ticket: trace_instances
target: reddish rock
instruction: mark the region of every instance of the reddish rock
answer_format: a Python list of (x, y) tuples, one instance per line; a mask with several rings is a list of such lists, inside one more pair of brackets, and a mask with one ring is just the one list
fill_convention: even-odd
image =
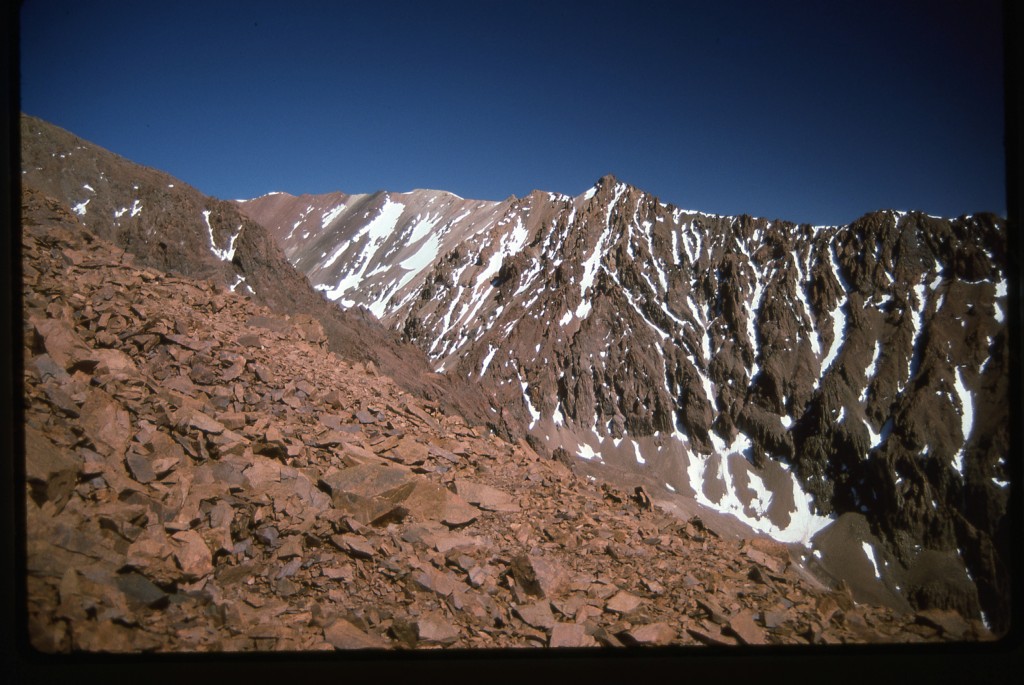
[(51, 443), (42, 432), (28, 425), (25, 430), (25, 475), (31, 488), (32, 496), (38, 502), (48, 501), (53, 503), (58, 512), (64, 507), (77, 484), (78, 474), (81, 467), (81, 460), (76, 458), (63, 449)]
[(669, 645), (676, 641), (677, 638), (676, 631), (666, 623), (662, 622), (657, 622), (634, 627), (620, 634), (620, 638), (627, 644), (646, 645)]
[(99, 453), (120, 459), (125, 453), (131, 434), (130, 416), (124, 408), (104, 391), (99, 389), (91, 389), (82, 405), (80, 419), (82, 428)]
[(919, 623), (940, 629), (946, 635), (954, 639), (961, 639), (970, 628), (970, 624), (956, 611), (939, 609), (928, 609), (916, 612), (916, 618)]
[(412, 574), (411, 579), (419, 588), (435, 593), (443, 597), (447, 597), (453, 593), (457, 586), (457, 581), (448, 573), (432, 568), (428, 568)]
[(753, 613), (749, 611), (743, 611), (729, 619), (728, 626), (737, 637), (745, 644), (759, 645), (767, 643), (763, 631), (755, 622)]
[(542, 557), (528, 554), (518, 556), (512, 561), (511, 568), (514, 578), (527, 594), (543, 598), (553, 598), (569, 579), (565, 570), (558, 562)]
[(544, 601), (514, 607), (514, 612), (526, 623), (535, 628), (549, 630), (555, 625), (556, 621), (551, 611), (549, 602)]
[(417, 632), (418, 642), (429, 645), (450, 645), (458, 640), (460, 633), (458, 628), (448, 619), (438, 613), (430, 613), (419, 618), (415, 622)]
[(610, 611), (622, 614), (627, 614), (632, 612), (644, 604), (643, 599), (625, 591), (620, 591), (608, 600), (606, 604), (606, 609)]
[(174, 550), (174, 555), (186, 578), (194, 580), (200, 579), (213, 572), (212, 555), (201, 535), (196, 530), (189, 530), (176, 533), (172, 537), (176, 543)]
[(42, 347), (54, 362), (64, 369), (69, 370), (78, 363), (91, 355), (91, 350), (73, 328), (63, 321), (30, 315), (28, 319), (41, 342)]
[(736, 640), (729, 636), (727, 636), (701, 628), (688, 627), (686, 630), (689, 635), (704, 644), (712, 646), (732, 646), (737, 644)]
[(587, 634), (585, 626), (573, 623), (556, 623), (551, 630), (549, 642), (549, 646), (553, 648), (578, 647), (596, 647), (597, 643), (592, 636)]
[(348, 621), (343, 619), (338, 619), (323, 629), (324, 638), (337, 650), (386, 649), (389, 645), (387, 640), (376, 635), (370, 634), (358, 628)]
[(463, 479), (455, 479), (456, 492), (468, 502), (488, 511), (509, 512), (516, 512), (520, 510), (519, 505), (515, 503), (511, 495), (496, 488)]
[(376, 555), (376, 551), (373, 547), (362, 535), (343, 534), (332, 536), (331, 540), (341, 549), (347, 552), (356, 558), (371, 559)]

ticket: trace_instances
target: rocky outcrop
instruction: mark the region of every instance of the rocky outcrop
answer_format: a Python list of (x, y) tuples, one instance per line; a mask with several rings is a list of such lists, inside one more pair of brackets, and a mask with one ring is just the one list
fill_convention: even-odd
[(991, 637), (979, 622), (947, 609), (907, 614), (857, 601), (844, 585), (828, 589), (809, 579), (800, 555), (767, 538), (721, 536), (699, 518), (681, 519), (659, 509), (641, 487), (626, 491), (593, 482), (520, 443), (509, 443), (437, 404), (412, 395), (369, 363), (347, 361), (327, 348), (327, 334), (309, 317), (285, 317), (218, 282), (162, 272), (92, 233), (58, 200), (28, 189), (23, 207), (26, 590), (29, 641), (40, 652), (296, 651), (519, 647), (609, 647), (678, 644), (813, 644), (971, 640)]
[[(753, 525), (770, 526), (748, 499), (733, 504), (729, 472), (709, 480), (711, 459), (737, 454), (767, 483), (773, 463), (786, 465), (818, 515), (863, 514), (906, 573), (923, 550), (953, 554), (974, 581), (986, 619), (1001, 630), (1008, 626), (1007, 456), (1009, 447), (1006, 228), (1004, 219), (985, 213), (943, 220), (917, 212), (876, 211), (846, 226), (816, 227), (746, 216), (723, 217), (677, 208), (609, 176), (575, 199), (541, 192), (489, 204), (431, 191), (354, 196), (268, 196), (239, 204), (244, 212), (265, 223), (316, 287), (341, 303), (369, 305), (384, 323), (427, 352), (438, 370), (479, 383), (515, 438), (526, 431), (540, 453), (566, 452), (642, 474), (661, 474), (662, 487), (691, 494), (707, 505), (744, 516)], [(939, 593), (917, 594), (918, 608), (951, 608)], [(790, 497), (792, 485), (785, 479), (770, 498)], [(894, 570), (889, 585), (901, 585)]]

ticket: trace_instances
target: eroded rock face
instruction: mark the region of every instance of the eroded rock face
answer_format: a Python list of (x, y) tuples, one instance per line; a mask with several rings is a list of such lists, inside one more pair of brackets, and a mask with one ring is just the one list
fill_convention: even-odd
[(652, 506), (650, 500), (578, 477), (561, 462), (539, 456), (523, 442), (508, 443), (435, 403), (415, 397), (367, 363), (346, 361), (327, 349), (305, 320), (288, 319), (214, 282), (161, 272), (92, 234), (58, 201), (28, 189), (24, 198), (23, 256), (27, 615), (31, 643), (42, 652), (236, 651), (605, 646), (638, 645), (976, 640), (991, 637), (981, 624), (950, 610), (906, 614), (868, 604), (853, 605), (848, 592), (811, 583), (787, 547), (766, 540), (722, 538), (697, 518), (685, 522)]
[[(663, 460), (741, 453), (761, 472), (771, 460), (788, 464), (821, 515), (861, 512), (906, 570), (922, 549), (960, 552), (992, 624), (1006, 627), (1007, 551), (1003, 527), (1007, 503), (1008, 385), (1006, 221), (986, 213), (949, 220), (914, 212), (875, 212), (843, 227), (816, 227), (742, 216), (724, 217), (679, 209), (609, 176), (576, 198), (538, 192), (489, 204), (431, 191), (353, 196), (268, 196), (239, 204), (245, 213), (265, 223), (316, 287), (345, 302), (370, 306), (385, 324), (425, 350), (439, 370), (480, 383), (514, 437), (527, 432), (534, 447), (545, 454), (560, 448), (642, 473), (689, 469)], [(618, 442), (644, 438), (680, 444), (671, 455), (651, 452), (636, 460)], [(698, 491), (699, 481), (668, 478), (677, 491)]]

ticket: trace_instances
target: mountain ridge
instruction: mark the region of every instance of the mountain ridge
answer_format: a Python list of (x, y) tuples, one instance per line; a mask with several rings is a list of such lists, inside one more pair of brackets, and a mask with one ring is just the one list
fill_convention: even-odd
[[(968, 541), (975, 540), (969, 575), (989, 577), (985, 603), (992, 614), (1008, 576), (994, 569), (990, 542), (978, 543), (978, 524), (996, 536), (1005, 501), (1005, 367), (1006, 222), (991, 214), (966, 215), (950, 220), (892, 210), (868, 213), (848, 225), (819, 227), (747, 216), (722, 216), (675, 208), (608, 174), (576, 198), (540, 191), (496, 203), (466, 200), (425, 229), (423, 208), (432, 198), (383, 192), (355, 211), (307, 198), (303, 210), (322, 223), (300, 240), (265, 218), (259, 200), (240, 203), (246, 213), (269, 224), (292, 259), (328, 297), (348, 306), (362, 305), (426, 351), (440, 370), (487, 384), (493, 408), (543, 454), (562, 450), (591, 462), (610, 461), (634, 471), (673, 471), (673, 460), (689, 465), (662, 484), (736, 512), (753, 525), (785, 527), (750, 509), (758, 486), (730, 505), (730, 466), (721, 465), (732, 452), (753, 467), (739, 481), (769, 478), (788, 489), (773, 463), (788, 466), (799, 495), (813, 501), (807, 515), (867, 514), (897, 564), (909, 569), (928, 545), (950, 553), (955, 567)], [(395, 268), (404, 254), (436, 240), (416, 274)], [(446, 223), (449, 217), (472, 207), (481, 219)], [(363, 237), (368, 221), (378, 221), (372, 251)], [(306, 229), (309, 221), (293, 211), (290, 231)], [(946, 597), (968, 613), (978, 599)], [(980, 414), (992, 433), (971, 433)], [(628, 436), (635, 454), (622, 454), (621, 442)], [(980, 453), (977, 462), (965, 458), (972, 448)], [(773, 489), (777, 508), (786, 496)]]
[[(853, 570), (868, 577), (853, 592), (984, 617), (999, 631), (1008, 626), (1008, 450), (1005, 221), (987, 214), (948, 220), (892, 211), (869, 214), (846, 226), (818, 228), (745, 216), (725, 217), (678, 209), (609, 176), (576, 198), (540, 191), (491, 203), (423, 192), (328, 196), (262, 196), (260, 205), (277, 207), (278, 221), (257, 220), (240, 233), (227, 205), (186, 200), (187, 226), (178, 226), (181, 207), (154, 195), (170, 177), (160, 176), (141, 184), (148, 194), (135, 214), (136, 166), (102, 203), (85, 188), (100, 185), (93, 149), (82, 147), (83, 164), (65, 161), (81, 144), (23, 117), (24, 182), (46, 188), (95, 229), (162, 265), (197, 254), (191, 273), (213, 272), (229, 290), (241, 274), (265, 297), (291, 298), (275, 248), (307, 275), (306, 280), (336, 302), (352, 302), (338, 314), (315, 305), (327, 322), (341, 316), (341, 353), (382, 355), (372, 313), (380, 313), (388, 329), (432, 360), (404, 383), (462, 406), (469, 417), (593, 477), (617, 476), (622, 483), (642, 483), (652, 499), (677, 507), (705, 506), (714, 515), (808, 545), (827, 575), (854, 583)], [(162, 228), (189, 238), (191, 250), (165, 252), (140, 223), (150, 206), (164, 213)], [(388, 366), (403, 378), (395, 345)], [(240, 207), (258, 215), (254, 200)]]
[[(240, 289), (277, 311), (311, 314), (323, 322), (332, 350), (353, 361), (373, 361), (417, 394), (428, 399), (438, 399), (483, 425), (493, 419), (478, 413), (479, 400), (465, 401), (475, 396), (472, 386), (453, 392), (449, 381), (433, 373), (415, 349), (403, 345), (371, 318), (354, 310), (349, 313), (330, 306), (309, 287), (308, 280), (288, 263), (277, 244), (264, 229), (239, 213), (233, 202), (206, 197), (184, 182), (160, 171), (137, 165), (32, 116), (21, 116), (22, 185), (66, 200), (76, 215), (98, 235), (133, 253), (150, 266), (191, 276), (219, 280), (230, 290)], [(77, 155), (83, 160), (81, 167), (70, 162)]]
[(704, 518), (665, 509), (640, 487), (625, 491), (578, 476), (559, 461), (543, 459), (521, 441), (513, 445), (409, 393), (368, 364), (347, 362), (326, 349), (327, 336), (315, 321), (281, 315), (214, 281), (161, 272), (91, 232), (64, 202), (28, 187), (22, 197), (25, 429), (26, 607), (28, 640), (40, 653), (109, 653), (534, 648), (802, 644), (992, 640), (982, 623), (950, 611), (889, 608), (883, 596), (857, 600), (848, 585), (824, 586), (807, 571), (814, 565), (798, 550), (761, 537), (722, 535)]
[[(241, 204), (251, 203), (275, 195), (283, 195), (293, 198), (316, 198), (339, 194), (349, 196), (370, 196), (385, 192), (399, 195), (428, 194), (440, 194), (452, 196), (456, 199), (480, 203), (496, 203), (521, 200), (535, 194), (542, 194), (567, 198), (575, 198), (586, 194), (607, 183), (616, 184), (620, 182), (630, 188), (643, 191), (641, 186), (622, 179), (616, 173), (605, 173), (584, 190), (574, 195), (538, 188), (534, 188), (522, 196), (511, 194), (500, 200), (490, 200), (479, 198), (468, 198), (441, 187), (417, 187), (404, 192), (380, 188), (364, 193), (348, 193), (342, 190), (335, 190), (319, 193), (304, 192), (297, 195), (288, 191), (272, 190), (253, 197), (236, 198), (230, 201)], [(976, 215), (993, 215), (1005, 221), (1006, 217), (988, 210), (964, 212), (956, 216), (944, 216), (931, 214), (924, 210), (892, 207), (880, 207), (865, 212), (845, 223), (818, 223), (785, 219), (778, 216), (758, 215), (750, 212), (722, 213), (683, 208), (673, 202), (666, 202), (665, 204), (689, 214), (717, 217), (737, 218), (746, 216), (755, 219), (763, 219), (773, 222), (784, 222), (797, 226), (810, 226), (815, 229), (834, 228), (852, 224), (874, 214), (893, 212), (902, 215), (908, 214), (923, 215), (933, 219), (948, 220), (971, 218)]]

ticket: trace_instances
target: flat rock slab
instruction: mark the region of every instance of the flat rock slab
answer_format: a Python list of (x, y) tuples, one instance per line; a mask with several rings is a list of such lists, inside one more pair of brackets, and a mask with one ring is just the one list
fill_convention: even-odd
[(365, 649), (385, 649), (389, 647), (389, 642), (384, 638), (364, 632), (346, 620), (340, 619), (324, 628), (324, 638), (337, 650)]
[(71, 369), (75, 364), (87, 358), (92, 352), (79, 335), (66, 322), (55, 319), (47, 319), (31, 316), (30, 321), (34, 328), (36, 335), (42, 339), (44, 348), (49, 355), (58, 365), (67, 370)]
[(382, 493), (381, 497), (396, 504), (400, 504), (419, 519), (439, 521), (451, 527), (458, 527), (473, 522), (478, 516), (478, 511), (459, 497), (442, 486), (419, 476), (410, 475), (406, 481), (394, 489)]
[(521, 510), (520, 506), (515, 502), (510, 494), (493, 487), (463, 479), (455, 479), (456, 492), (468, 502), (488, 511), (507, 512), (516, 512)]
[(149, 607), (159, 607), (167, 604), (168, 594), (144, 576), (136, 572), (130, 572), (116, 577), (116, 584), (130, 602)]
[(542, 601), (514, 607), (514, 611), (519, 618), (532, 627), (545, 630), (550, 630), (555, 626), (556, 622), (548, 601)]
[(25, 474), (32, 487), (32, 492), (39, 499), (53, 502), (58, 510), (62, 508), (76, 488), (81, 461), (55, 445), (41, 432), (28, 425), (25, 430)]
[(552, 627), (549, 642), (549, 646), (553, 648), (592, 647), (598, 646), (598, 644), (592, 636), (587, 634), (585, 626), (581, 624), (569, 623), (557, 623)]
[(376, 551), (372, 545), (362, 535), (347, 534), (333, 535), (331, 539), (339, 548), (348, 553), (355, 558), (368, 559), (375, 557)]
[(753, 613), (748, 610), (741, 612), (730, 619), (728, 624), (733, 633), (745, 644), (752, 645), (766, 644), (764, 632), (761, 627), (755, 623)]
[(622, 614), (627, 614), (637, 609), (643, 604), (645, 600), (626, 591), (621, 591), (610, 598), (606, 605), (607, 610)]
[(661, 622), (657, 622), (632, 628), (624, 632), (620, 636), (626, 644), (647, 645), (667, 645), (673, 643), (676, 639), (676, 631), (670, 627), (667, 623)]
[(424, 570), (415, 572), (412, 576), (413, 583), (421, 589), (433, 592), (443, 597), (449, 596), (456, 590), (457, 582), (451, 574), (432, 568), (428, 568)]
[(414, 476), (407, 471), (398, 467), (384, 466), (376, 464), (363, 464), (340, 470), (326, 476), (321, 480), (330, 489), (330, 493), (334, 498), (340, 493), (349, 493), (369, 498), (382, 495), (411, 481)]
[(734, 646), (738, 643), (734, 638), (703, 629), (689, 627), (686, 632), (692, 637), (705, 645), (714, 646)]
[(130, 414), (121, 405), (101, 389), (91, 389), (88, 397), (81, 407), (80, 421), (84, 433), (93, 443), (97, 451), (106, 456), (120, 457), (124, 455), (132, 434)]
[(432, 544), (437, 551), (444, 554), (453, 549), (468, 548), (478, 547), (484, 545), (484, 541), (478, 537), (457, 533), (442, 532), (433, 537)]
[(417, 636), (419, 643), (439, 645), (451, 645), (458, 639), (460, 634), (458, 628), (450, 620), (435, 612), (432, 612), (422, 616), (415, 621)]
[(192, 530), (176, 532), (172, 537), (176, 543), (174, 555), (185, 576), (196, 579), (200, 579), (213, 572), (212, 554), (199, 532)]

